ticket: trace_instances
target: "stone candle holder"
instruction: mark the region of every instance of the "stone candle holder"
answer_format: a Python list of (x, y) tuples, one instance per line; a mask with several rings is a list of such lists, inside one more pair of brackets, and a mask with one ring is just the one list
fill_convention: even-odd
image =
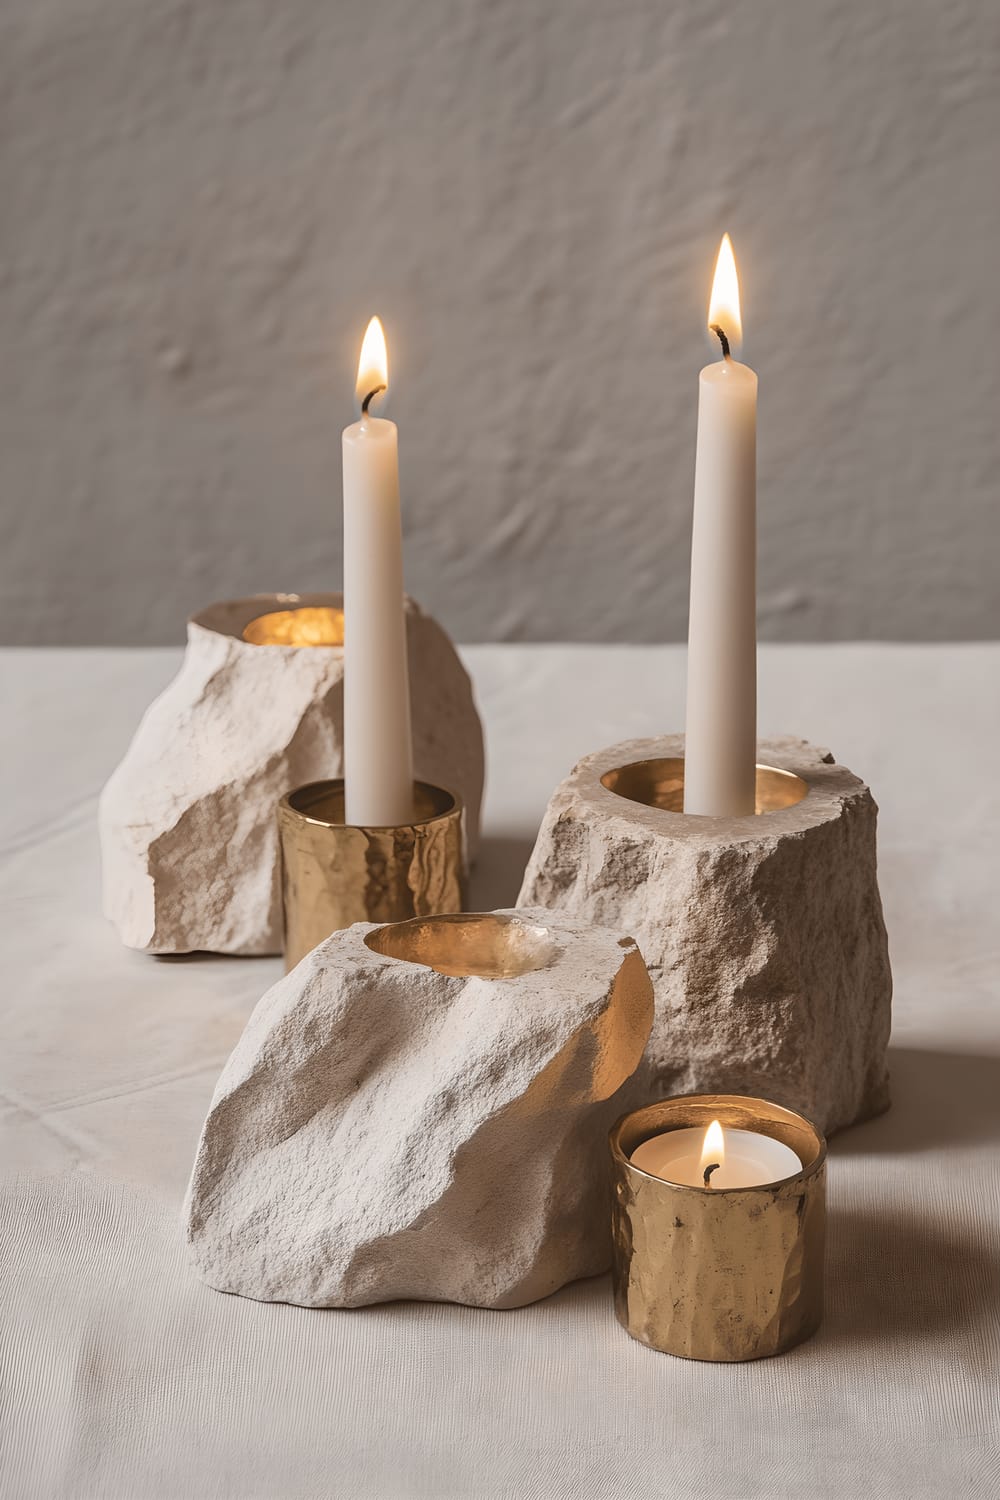
[[(278, 953), (283, 945), (276, 804), (295, 787), (343, 774), (343, 622), (341, 594), (261, 595), (212, 605), (190, 621), (184, 661), (176, 678), (146, 712), (127, 753), (103, 790), (99, 812), (105, 910), (126, 945), (160, 955), (203, 950), (235, 954)], [(477, 846), (484, 771), (483, 736), (468, 677), (445, 630), (409, 599), (406, 606), (416, 776), (455, 790), (465, 807), (467, 848), (471, 858)]]
[(199, 1276), (218, 1291), (315, 1307), (347, 1307), (402, 1298), (449, 1301), (489, 1308), (517, 1307), (544, 1297), (571, 1280), (600, 1273), (612, 1262), (606, 1136), (616, 1116), (639, 1100), (633, 1077), (653, 1021), (652, 985), (633, 940), (542, 910), (425, 917), (381, 927), (362, 922), (322, 942), (261, 999), (221, 1076), (198, 1148), (187, 1204), (188, 1239)]
[(656, 1012), (645, 1065), (649, 1097), (715, 1093), (765, 1096), (808, 1116), (827, 1134), (888, 1108), (887, 1046), (890, 1028), (891, 976), (876, 871), (876, 805), (867, 787), (827, 752), (792, 737), (763, 741), (758, 748), (756, 816), (713, 818), (683, 814), (683, 736), (629, 741), (585, 757), (551, 798), (518, 900), (634, 934), (655, 985)]

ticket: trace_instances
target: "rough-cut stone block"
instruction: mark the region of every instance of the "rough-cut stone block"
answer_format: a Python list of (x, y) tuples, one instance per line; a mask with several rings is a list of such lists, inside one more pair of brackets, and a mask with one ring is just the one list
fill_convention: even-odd
[[(627, 742), (584, 758), (551, 798), (518, 900), (630, 932), (638, 942), (655, 986), (656, 1012), (646, 1065), (650, 1097), (692, 1092), (752, 1093), (800, 1110), (828, 1133), (882, 1111), (888, 1106), (886, 1051), (890, 1028), (891, 976), (876, 871), (876, 806), (866, 786), (827, 752), (791, 738), (763, 741), (757, 761), (800, 777), (802, 799), (756, 816), (719, 819), (683, 815), (681, 804), (683, 736)], [(646, 805), (610, 790), (607, 781), (634, 792), (655, 784), (659, 806)], [(672, 767), (651, 775), (649, 762), (672, 762)], [(777, 777), (774, 801), (786, 800)], [(615, 774), (623, 766), (640, 767), (627, 775)], [(758, 774), (758, 806), (764, 779)]]
[[(343, 648), (334, 646), (255, 645), (243, 640), (242, 630), (255, 616), (301, 604), (341, 608), (340, 594), (258, 596), (212, 606), (189, 622), (187, 650), (178, 676), (148, 709), (125, 756), (104, 789), (99, 811), (105, 911), (127, 946), (161, 954), (204, 950), (242, 955), (281, 952), (282, 934), (276, 807), (280, 797), (300, 784), (343, 775)], [(406, 601), (416, 777), (458, 793), (464, 801), (470, 856), (477, 845), (484, 772), (483, 736), (468, 677), (446, 632), (413, 601)]]
[(218, 1290), (312, 1306), (345, 1307), (401, 1298), (445, 1300), (486, 1307), (514, 1307), (542, 1298), (570, 1280), (599, 1273), (611, 1263), (606, 1131), (637, 1098), (632, 1080), (652, 1022), (652, 987), (636, 945), (628, 938), (538, 910), (469, 916), (421, 918), (387, 927), (358, 924), (324, 941), (262, 998), (220, 1079), (199, 1147), (188, 1197), (188, 1237), (200, 1276)]

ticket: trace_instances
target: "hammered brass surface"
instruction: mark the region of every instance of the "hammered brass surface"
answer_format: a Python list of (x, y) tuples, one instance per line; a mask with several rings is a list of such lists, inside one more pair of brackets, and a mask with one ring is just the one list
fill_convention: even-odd
[[(614, 768), (601, 776), (601, 783), (608, 790), (628, 800), (670, 812), (683, 813), (684, 775), (684, 758), (644, 760)], [(807, 795), (809, 788), (805, 781), (791, 772), (759, 764), (756, 769), (755, 814), (761, 814), (795, 805)]]
[(454, 977), (509, 978), (544, 968), (556, 953), (553, 939), (545, 927), (508, 915), (493, 913), (476, 913), (464, 915), (450, 914), (415, 919), (380, 928), (364, 937), (366, 946), (382, 955), (428, 967), (443, 975)]
[[(779, 1354), (808, 1338), (821, 1325), (823, 1302), (826, 1143), (819, 1131), (801, 1115), (765, 1100), (733, 1095), (703, 1095), (667, 1100), (625, 1116), (611, 1131), (613, 1271), (616, 1315), (631, 1336), (655, 1349), (687, 1358), (719, 1362), (744, 1361)], [(716, 1117), (724, 1126), (767, 1133), (795, 1150), (804, 1164), (800, 1173), (781, 1182), (752, 1188), (717, 1190), (671, 1184), (633, 1166), (629, 1157), (641, 1142), (662, 1131), (689, 1126), (706, 1127)]]
[(342, 609), (322, 606), (300, 606), (296, 608), (265, 613), (250, 621), (242, 630), (243, 640), (256, 645), (311, 646), (342, 646), (344, 641), (344, 618)]
[(464, 815), (461, 799), (446, 790), (420, 781), (414, 783), (414, 822), (397, 827), (362, 827), (344, 824), (344, 784), (342, 779), (308, 784), (284, 797), (277, 808), (281, 850), (286, 969), (291, 969), (309, 951), (335, 931), (361, 921), (390, 923), (462, 909), (465, 871)]

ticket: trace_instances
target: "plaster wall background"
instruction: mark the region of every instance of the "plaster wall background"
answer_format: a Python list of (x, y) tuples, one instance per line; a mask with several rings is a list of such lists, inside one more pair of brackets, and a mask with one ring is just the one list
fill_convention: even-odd
[(974, 0), (743, 0), (368, 0), (6, 0), (0, 21), (0, 638), (7, 643), (178, 641), (185, 615), (212, 599), (263, 590), (340, 586), (339, 431), (353, 416), (353, 374), (365, 322), (377, 310), (388, 332), (403, 471), (408, 588), (462, 639), (682, 639), (685, 632), (697, 370), (712, 353), (702, 323), (720, 231), (731, 231), (743, 278), (747, 358), (760, 372), (760, 633), (781, 639), (996, 637), (999, 624), (1000, 319), (997, 298), (1000, 233), (1000, 5)]

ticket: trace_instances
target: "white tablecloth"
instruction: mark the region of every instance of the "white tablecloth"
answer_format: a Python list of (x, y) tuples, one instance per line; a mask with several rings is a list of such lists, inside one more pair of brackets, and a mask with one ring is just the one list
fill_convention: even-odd
[[(1000, 1249), (1000, 925), (997, 920), (1000, 710), (1000, 646), (931, 647), (773, 647), (761, 651), (761, 728), (822, 742), (871, 783), (881, 806), (881, 877), (896, 977), (892, 1112), (834, 1141), (830, 1173), (831, 1245), (826, 1326), (812, 1342), (783, 1358), (735, 1367), (688, 1364), (632, 1343), (615, 1322), (606, 1279), (576, 1285), (529, 1309), (496, 1314), (438, 1305), (402, 1304), (346, 1313), (260, 1305), (205, 1289), (187, 1268), (178, 1213), (213, 1082), (256, 1000), (280, 973), (279, 960), (154, 959), (123, 950), (100, 914), (95, 798), (146, 704), (178, 663), (173, 651), (10, 651), (0, 655), (3, 697), (2, 950), (0, 1281), (3, 1297), (0, 1485), (9, 1497), (468, 1497), (898, 1497), (908, 1499), (1000, 1495), (998, 1444)], [(485, 844), (474, 898), (480, 907), (511, 903), (547, 794), (581, 753), (619, 739), (683, 725), (683, 654), (675, 648), (494, 647), (466, 651), (488, 728), (490, 767)]]

